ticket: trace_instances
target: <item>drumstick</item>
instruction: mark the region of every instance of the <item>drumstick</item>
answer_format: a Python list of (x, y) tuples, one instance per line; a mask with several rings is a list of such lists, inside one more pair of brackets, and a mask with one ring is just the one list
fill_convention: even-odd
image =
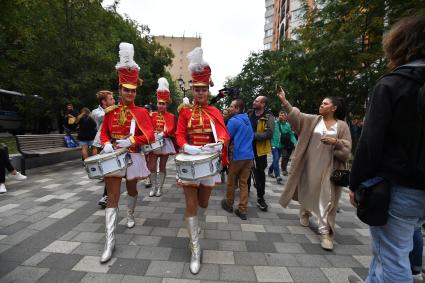
[(133, 119), (131, 120), (130, 131), (130, 135), (134, 135), (135, 131), (135, 125), (136, 127), (135, 123), (135, 119)]

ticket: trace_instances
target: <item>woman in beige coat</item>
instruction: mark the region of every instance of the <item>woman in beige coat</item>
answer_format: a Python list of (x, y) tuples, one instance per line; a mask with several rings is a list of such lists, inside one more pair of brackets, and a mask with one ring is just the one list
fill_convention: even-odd
[(309, 226), (309, 218), (312, 214), (317, 217), (319, 232), (321, 236), (321, 248), (332, 251), (335, 231), (335, 224), (336, 212), (341, 192), (341, 187), (335, 186), (330, 180), (331, 173), (337, 169), (344, 169), (349, 158), (351, 150), (351, 137), (348, 125), (344, 120), (345, 112), (342, 99), (333, 97), (328, 97), (323, 100), (319, 109), (319, 115), (302, 114), (299, 109), (291, 106), (286, 99), (285, 93), (281, 87), (277, 94), (284, 109), (288, 114), (288, 120), (298, 136), (298, 142), (292, 160), (288, 179), (279, 202), (285, 208), (293, 198), (301, 203), (300, 214), (300, 223), (304, 226)]

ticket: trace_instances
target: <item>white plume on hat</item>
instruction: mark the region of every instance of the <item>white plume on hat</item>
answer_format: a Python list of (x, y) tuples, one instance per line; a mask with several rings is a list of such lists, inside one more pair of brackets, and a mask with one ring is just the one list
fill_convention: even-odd
[(134, 48), (133, 44), (127, 43), (122, 41), (119, 45), (119, 55), (120, 61), (115, 65), (116, 69), (123, 68), (136, 69), (140, 70), (140, 68), (136, 62), (134, 60)]
[(197, 47), (187, 54), (187, 57), (190, 63), (189, 62), (189, 67), (188, 67), (191, 74), (196, 73), (202, 71), (205, 66), (208, 66), (208, 63), (203, 60), (203, 51), (201, 47)]
[(169, 84), (166, 78), (162, 77), (158, 79), (158, 86), (157, 91), (169, 91)]
[(185, 105), (189, 105), (190, 103), (190, 101), (188, 97), (184, 97), (183, 100), (183, 104)]

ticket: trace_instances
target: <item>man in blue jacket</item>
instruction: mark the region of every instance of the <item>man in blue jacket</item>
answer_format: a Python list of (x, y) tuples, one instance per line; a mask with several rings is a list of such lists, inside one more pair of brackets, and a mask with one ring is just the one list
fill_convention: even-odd
[(252, 161), (254, 157), (253, 144), (254, 133), (248, 116), (244, 111), (245, 110), (244, 103), (240, 98), (232, 101), (230, 108), (231, 113), (233, 117), (229, 119), (227, 126), (230, 137), (233, 144), (233, 155), (229, 156), (230, 162), (228, 176), (227, 190), (226, 199), (223, 199), (221, 203), (223, 209), (230, 213), (233, 213), (233, 207), (235, 191), (235, 185), (239, 183), (240, 195), (240, 199), (239, 208), (235, 210), (235, 214), (243, 220), (247, 220), (248, 188), (248, 178), (249, 180), (252, 165)]

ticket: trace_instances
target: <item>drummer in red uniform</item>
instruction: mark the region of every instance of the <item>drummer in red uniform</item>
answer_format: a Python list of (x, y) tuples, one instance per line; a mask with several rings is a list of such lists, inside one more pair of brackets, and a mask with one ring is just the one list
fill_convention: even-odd
[[(149, 193), (150, 197), (154, 196), (158, 197), (162, 195), (162, 190), (166, 175), (166, 165), (169, 155), (175, 154), (176, 152), (173, 142), (171, 139), (175, 137), (176, 123), (175, 116), (171, 113), (167, 111), (167, 107), (171, 100), (169, 89), (169, 84), (165, 77), (158, 80), (157, 99), (157, 112), (151, 112), (152, 123), (154, 128), (156, 139), (163, 139), (163, 146), (159, 149), (154, 151), (149, 154), (149, 160), (148, 165), (152, 175), (151, 176), (152, 187)], [(160, 159), (159, 166), (159, 172), (157, 175), (157, 162), (158, 158)]]
[(144, 144), (150, 144), (155, 138), (152, 124), (151, 124), (149, 115), (146, 109), (135, 106), (134, 102), (136, 94), (136, 88), (140, 85), (139, 72), (139, 66), (134, 62), (133, 58), (134, 52), (133, 45), (128, 43), (120, 43), (120, 62), (115, 66), (118, 70), (120, 101), (118, 105), (108, 107), (105, 111), (105, 116), (101, 131), (100, 139), (105, 153), (111, 153), (118, 148), (127, 148), (132, 160), (132, 164), (128, 167), (112, 176), (105, 177), (108, 197), (107, 207), (105, 211), (105, 224), (106, 240), (104, 249), (100, 261), (105, 263), (111, 258), (115, 245), (115, 233), (118, 216), (118, 206), (120, 195), (120, 189), (122, 177), (126, 179), (126, 184), (128, 197), (127, 220), (127, 227), (131, 228), (135, 226), (134, 212), (137, 200), (138, 193), (136, 187), (138, 179), (146, 178), (150, 173), (146, 165), (145, 159), (140, 155), (140, 146)]
[[(227, 162), (226, 146), (229, 140), (229, 136), (221, 113), (217, 108), (208, 105), (209, 86), (212, 85), (211, 77), (211, 70), (208, 64), (202, 58), (202, 49), (199, 46), (192, 51), (187, 56), (190, 62), (189, 67), (192, 77), (192, 82), (193, 106), (186, 106), (181, 109), (176, 134), (177, 143), (183, 150), (185, 154), (196, 155), (202, 153), (212, 153), (222, 151), (223, 163)], [(186, 201), (185, 218), (190, 238), (191, 259), (190, 262), (190, 272), (196, 275), (199, 271), (201, 266), (201, 251), (199, 235), (198, 206), (205, 208), (208, 206), (209, 199), (211, 192), (215, 185), (216, 181), (220, 180), (219, 175), (205, 179), (192, 181), (178, 180), (179, 184), (183, 187)]]

